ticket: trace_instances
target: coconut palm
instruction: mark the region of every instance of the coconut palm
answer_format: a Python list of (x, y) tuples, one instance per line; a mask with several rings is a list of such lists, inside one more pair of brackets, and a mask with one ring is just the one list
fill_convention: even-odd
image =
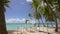
[[(33, 0), (32, 6), (33, 5), (33, 8), (37, 14), (38, 13), (38, 10), (40, 8), (41, 10), (43, 10), (41, 14), (44, 14), (44, 13), (46, 14), (45, 11), (47, 11), (48, 9), (45, 8), (44, 6), (47, 6), (47, 8), (49, 8), (49, 11), (48, 11), (50, 14), (47, 13), (47, 15), (45, 16), (46, 18), (50, 18), (48, 16), (49, 15), (50, 17), (55, 17), (53, 18), (54, 22), (56, 22), (56, 29), (55, 30), (57, 32), (58, 31), (58, 23), (57, 23), (57, 18), (59, 18), (60, 17), (60, 12), (59, 12), (60, 10), (59, 9), (60, 9), (60, 0)], [(43, 2), (44, 3), (44, 5), (40, 6), (42, 3), (40, 4), (40, 2)], [(52, 14), (50, 15), (50, 14)], [(43, 7), (42, 6), (43, 6)], [(37, 8), (38, 7), (38, 8)], [(40, 7), (41, 7), (41, 8)], [(41, 11), (40, 11), (41, 12)], [(52, 16), (51, 16), (52, 15)]]
[(5, 10), (6, 10), (5, 6), (9, 6), (6, 4), (10, 1), (8, 0), (0, 0), (0, 34), (7, 34), (6, 26), (5, 17)]
[[(59, 3), (60, 1), (59, 0), (42, 0), (45, 5), (43, 5), (42, 10), (44, 10), (42, 12), (43, 15), (45, 13), (46, 14), (45, 11), (48, 10), (48, 9), (45, 8), (44, 6), (47, 6), (47, 8), (49, 8), (49, 11), (47, 12), (47, 15), (45, 16), (46, 18), (50, 18), (48, 16), (50, 12), (52, 15), (51, 17), (53, 16), (54, 18), (53, 19), (54, 19), (54, 22), (56, 22), (56, 29), (55, 29), (56, 32), (58, 31), (58, 23), (57, 23), (57, 18), (60, 17), (59, 15), (60, 13), (58, 12), (59, 10), (57, 11), (57, 8), (56, 8), (58, 6), (59, 7)], [(58, 5), (55, 5), (57, 3)], [(55, 11), (53, 9), (55, 9)], [(57, 13), (59, 13), (57, 14)], [(59, 16), (57, 17), (57, 16)], [(55, 2), (56, 1), (56, 2)], [(59, 1), (59, 2), (58, 1)], [(59, 9), (59, 8), (58, 8)], [(48, 12), (49, 12), (49, 13)]]
[[(41, 0), (33, 0), (33, 3), (30, 5), (32, 5), (33, 15), (34, 13), (34, 18), (38, 20), (39, 24), (38, 22), (38, 27), (41, 27), (40, 26), (40, 19), (42, 18), (40, 10), (41, 6), (40, 3), (41, 5)], [(45, 26), (43, 22), (42, 20), (43, 25)], [(39, 28), (39, 29), (40, 29), (41, 28)]]
[[(57, 17), (56, 16), (58, 15), (55, 13), (59, 11), (55, 11), (53, 9), (55, 9), (56, 10), (57, 8), (56, 8), (55, 3), (57, 2), (58, 3), (58, 7), (59, 7), (59, 3), (60, 1), (59, 0), (55, 0), (55, 1), (54, 0), (51, 0), (49, 1), (49, 0), (45, 0), (45, 2), (50, 9), (52, 13), (52, 15), (53, 16), (56, 23), (56, 29), (55, 30), (56, 32), (58, 32), (58, 23), (57, 23)], [(57, 1), (55, 2), (55, 1)], [(59, 2), (58, 1), (59, 1)], [(54, 2), (55, 2), (55, 3)], [(53, 7), (53, 8), (52, 8)], [(59, 13), (60, 14), (60, 13)]]
[[(40, 24), (40, 20), (39, 20), (41, 17), (40, 13), (39, 12), (40, 0), (33, 0), (33, 3), (30, 5), (32, 5), (32, 9), (34, 13), (34, 18), (38, 19), (39, 22)], [(40, 26), (39, 24), (37, 25)]]
[(39, 20), (41, 17), (39, 13), (38, 12), (38, 8), (40, 4), (40, 1), (38, 0), (33, 0), (33, 1), (32, 5), (31, 3), (34, 14), (34, 18), (38, 19), (39, 23), (38, 26), (40, 26), (40, 20)]
[[(52, 22), (53, 21), (54, 23), (53, 15), (52, 17), (52, 13), (49, 8), (50, 7), (45, 6), (45, 10), (44, 14), (45, 12), (44, 16), (46, 17), (46, 21), (48, 21)], [(48, 11), (49, 11), (49, 12), (48, 13)], [(52, 24), (52, 23), (51, 22), (51, 24)]]

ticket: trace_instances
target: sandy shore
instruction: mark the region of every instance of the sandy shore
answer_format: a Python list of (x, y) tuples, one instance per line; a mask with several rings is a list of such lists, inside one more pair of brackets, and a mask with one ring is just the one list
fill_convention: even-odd
[[(49, 28), (45, 27), (35, 27), (31, 28), (26, 28), (28, 29), (24, 28), (20, 28), (17, 30), (8, 30), (8, 34), (47, 34), (49, 32), (51, 34), (60, 34), (60, 29), (59, 27), (59, 32), (55, 32), (54, 29), (56, 28), (52, 27), (47, 27)], [(40, 28), (40, 29), (39, 30), (39, 28)]]

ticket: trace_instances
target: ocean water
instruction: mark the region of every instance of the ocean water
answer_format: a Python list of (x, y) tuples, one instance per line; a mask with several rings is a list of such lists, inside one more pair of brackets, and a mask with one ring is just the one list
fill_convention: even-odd
[[(16, 30), (21, 27), (24, 27), (25, 29), (26, 25), (25, 23), (6, 23), (7, 30)], [(27, 27), (33, 27), (35, 26), (31, 23), (29, 23), (28, 22)], [(51, 23), (48, 23), (48, 26), (51, 26)], [(38, 25), (38, 23), (36, 23), (36, 28)], [(43, 23), (45, 24), (46, 27), (47, 25), (47, 23)], [(42, 23), (40, 23), (40, 26), (42, 26)], [(55, 25), (55, 23), (52, 24)], [(60, 26), (60, 23), (59, 24)]]
[[(6, 23), (7, 30), (16, 30), (18, 28), (22, 27), (26, 27), (26, 25), (25, 23)], [(27, 25), (29, 27), (34, 26), (30, 23), (28, 24)]]

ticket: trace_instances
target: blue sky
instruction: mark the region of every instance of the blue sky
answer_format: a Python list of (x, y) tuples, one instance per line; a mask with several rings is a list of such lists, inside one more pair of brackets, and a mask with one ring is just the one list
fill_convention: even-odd
[(11, 0), (11, 2), (9, 4), (10, 8), (7, 8), (6, 13), (6, 18), (26, 18), (27, 14), (32, 12), (30, 5), (30, 3), (25, 0)]
[(31, 1), (32, 0), (10, 0), (9, 6), (11, 7), (7, 8), (6, 9), (6, 13), (5, 14), (6, 20), (11, 21), (17, 20), (21, 20), (24, 21), (22, 20), (27, 19), (27, 15), (28, 13), (32, 13), (31, 6), (30, 7)]
[(5, 12), (6, 22), (24, 22), (25, 19), (29, 19), (27, 17), (28, 13), (32, 13), (31, 6), (30, 5), (32, 2), (32, 0), (10, 0), (9, 6), (11, 7), (7, 8), (6, 9), (6, 14)]

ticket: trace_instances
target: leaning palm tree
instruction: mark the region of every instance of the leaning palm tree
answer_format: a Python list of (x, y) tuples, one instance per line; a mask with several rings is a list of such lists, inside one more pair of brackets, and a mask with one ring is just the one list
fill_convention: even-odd
[[(55, 20), (55, 23), (56, 23), (56, 28), (55, 29), (56, 32), (58, 32), (58, 23), (57, 23), (57, 16), (60, 17), (60, 0), (33, 0), (33, 3), (32, 4), (33, 4), (33, 8), (34, 8), (34, 10), (36, 10), (36, 11), (35, 11), (36, 13), (38, 12), (37, 10), (38, 10), (39, 7), (42, 7), (44, 10), (42, 11), (43, 13), (42, 14), (44, 14), (44, 13), (46, 9), (45, 9), (45, 7), (42, 7), (42, 6), (46, 6), (49, 7), (49, 11), (48, 12), (51, 12), (51, 13), (54, 18), (53, 19)], [(41, 4), (44, 3), (44, 5), (40, 6)], [(48, 16), (45, 16), (45, 17), (48, 17)], [(40, 4), (41, 1), (42, 3)], [(46, 14), (49, 15), (49, 14)], [(38, 7), (38, 8), (37, 7)], [(41, 8), (40, 8), (41, 9)], [(48, 10), (48, 9), (47, 10)], [(40, 11), (41, 12), (41, 11)]]
[[(55, 23), (56, 23), (56, 29), (55, 30), (56, 32), (58, 32), (58, 23), (57, 23), (57, 16), (60, 17), (60, 15), (59, 16), (60, 12), (59, 12), (60, 11), (59, 9), (59, 6), (60, 6), (59, 2), (60, 3), (60, 0), (42, 0), (45, 5), (42, 6), (46, 6), (49, 7), (50, 11), (47, 11), (52, 13), (52, 15), (54, 18), (53, 19), (55, 20)], [(43, 9), (45, 9), (45, 10), (42, 11), (42, 14), (44, 14), (44, 13), (46, 9), (45, 9), (45, 7), (42, 7)], [(48, 16), (45, 16), (48, 17)], [(47, 10), (48, 10), (48, 9)], [(44, 12), (43, 11), (44, 11)], [(48, 14), (47, 15), (48, 15)]]
[[(52, 17), (52, 13), (49, 8), (50, 7), (45, 6), (45, 12), (44, 16), (46, 17), (46, 21), (50, 21), (51, 22), (53, 21), (54, 23), (53, 15)], [(52, 24), (53, 23), (51, 23), (51, 24)]]
[[(40, 10), (40, 5), (41, 7), (40, 3), (41, 5), (41, 0), (33, 0), (33, 3), (30, 5), (32, 5), (33, 15), (34, 13), (34, 18), (37, 19), (39, 23), (38, 22), (38, 27), (41, 27), (40, 26), (40, 18), (42, 18)], [(43, 22), (43, 21), (42, 20), (42, 22)], [(44, 26), (44, 23), (43, 24)], [(39, 28), (39, 29), (40, 29), (41, 28)]]
[(9, 6), (6, 4), (10, 1), (8, 0), (0, 0), (0, 34), (7, 34), (6, 26), (5, 17), (5, 10), (6, 10), (5, 6)]
[[(56, 7), (58, 6), (58, 9), (59, 9), (60, 4), (59, 4), (60, 0), (44, 0), (45, 3), (46, 3), (46, 5), (49, 7), (52, 13), (52, 15), (53, 16), (56, 24), (56, 27), (55, 30), (56, 32), (58, 32), (58, 23), (57, 23), (57, 17), (56, 17), (58, 15), (59, 16), (60, 13), (57, 14), (56, 12), (58, 12), (58, 11), (56, 11), (57, 8)], [(53, 9), (55, 9), (55, 11)], [(56, 6), (56, 5), (58, 5)], [(57, 4), (56, 3), (57, 3)], [(56, 4), (56, 5), (55, 5)]]
[(34, 18), (39, 20), (38, 21), (39, 22), (38, 26), (40, 26), (40, 22), (39, 18), (40, 20), (41, 16), (38, 12), (38, 9), (40, 2), (39, 0), (33, 0), (33, 3), (31, 4), (33, 9), (34, 14)]

